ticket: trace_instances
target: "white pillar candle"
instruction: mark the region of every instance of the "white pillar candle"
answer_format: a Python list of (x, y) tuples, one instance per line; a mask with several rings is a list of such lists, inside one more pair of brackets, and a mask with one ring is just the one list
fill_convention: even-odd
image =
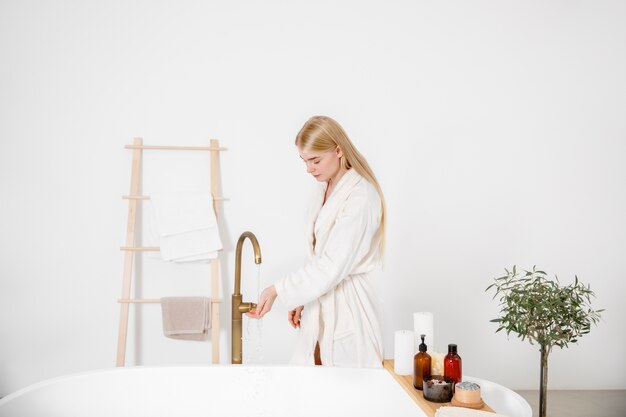
[(413, 312), (414, 326), (414, 352), (417, 353), (419, 349), (419, 344), (421, 344), (421, 336), (422, 334), (426, 335), (425, 339), (425, 343), (428, 347), (428, 351), (435, 351), (433, 318), (433, 313), (429, 312)]
[(413, 350), (414, 336), (413, 331), (407, 330), (399, 330), (395, 332), (394, 355), (394, 372), (399, 375), (413, 375), (413, 361), (414, 355)]

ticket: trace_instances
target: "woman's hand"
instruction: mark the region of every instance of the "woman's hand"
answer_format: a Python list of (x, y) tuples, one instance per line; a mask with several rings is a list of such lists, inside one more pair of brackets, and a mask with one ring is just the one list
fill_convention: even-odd
[(300, 306), (295, 309), (288, 312), (288, 320), (294, 329), (296, 328), (300, 328), (301, 327), (301, 323), (302, 311), (304, 308), (304, 306)]
[(277, 296), (276, 288), (273, 285), (263, 290), (259, 298), (259, 301), (256, 309), (246, 314), (250, 318), (260, 319), (271, 310), (273, 303)]

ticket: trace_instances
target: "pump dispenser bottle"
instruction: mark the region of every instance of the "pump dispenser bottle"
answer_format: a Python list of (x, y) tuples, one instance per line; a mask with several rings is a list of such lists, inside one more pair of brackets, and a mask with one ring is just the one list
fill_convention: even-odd
[(425, 334), (420, 335), (422, 343), (419, 346), (419, 351), (414, 357), (414, 373), (413, 384), (416, 389), (423, 390), (423, 381), (431, 376), (431, 358), (427, 351), (427, 347), (425, 343)]
[(455, 384), (462, 380), (462, 361), (460, 357), (457, 352), (457, 344), (448, 344), (448, 353), (444, 359), (444, 375), (451, 378)]

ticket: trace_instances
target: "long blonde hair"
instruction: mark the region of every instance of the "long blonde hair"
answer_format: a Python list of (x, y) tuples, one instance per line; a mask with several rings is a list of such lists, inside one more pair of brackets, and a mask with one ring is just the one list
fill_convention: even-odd
[(381, 200), (381, 226), (380, 255), (382, 256), (384, 252), (385, 242), (385, 227), (386, 213), (384, 196), (381, 188), (373, 172), (364, 156), (357, 150), (339, 123), (330, 117), (324, 116), (312, 116), (304, 125), (296, 137), (295, 144), (302, 152), (324, 152), (336, 149), (337, 145), (342, 151), (343, 155), (340, 160), (342, 168), (347, 169), (353, 169), (375, 187)]

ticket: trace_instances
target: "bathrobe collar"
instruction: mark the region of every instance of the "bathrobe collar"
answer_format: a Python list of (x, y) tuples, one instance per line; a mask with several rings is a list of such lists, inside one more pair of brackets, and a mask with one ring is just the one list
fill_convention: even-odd
[[(327, 198), (324, 205), (324, 194), (328, 185), (327, 183), (320, 187), (321, 192), (318, 198), (318, 212), (313, 218), (313, 232), (315, 236), (325, 233), (332, 227), (333, 221), (327, 221), (329, 217), (335, 217), (337, 208), (348, 198), (350, 192), (359, 181), (364, 180), (356, 171), (354, 168), (351, 168), (340, 178), (331, 194)], [(310, 246), (313, 251), (313, 233), (310, 236)]]

